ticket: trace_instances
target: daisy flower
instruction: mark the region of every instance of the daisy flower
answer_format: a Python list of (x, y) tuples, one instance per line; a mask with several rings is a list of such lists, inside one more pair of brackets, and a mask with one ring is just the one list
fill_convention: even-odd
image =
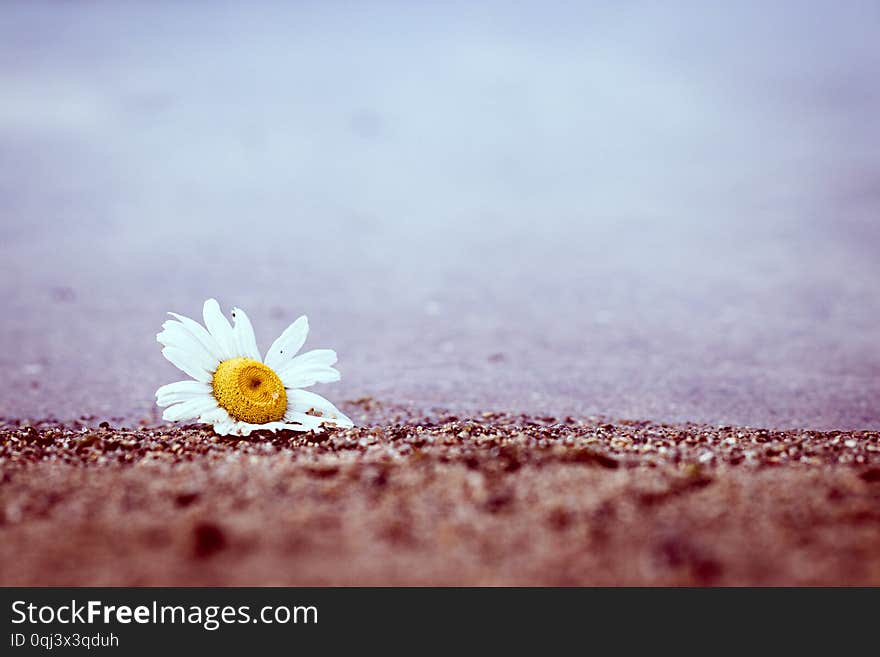
[(164, 408), (163, 419), (167, 421), (193, 420), (212, 425), (217, 434), (246, 436), (256, 430), (321, 431), (325, 424), (352, 428), (353, 422), (322, 396), (303, 389), (314, 384), (338, 381), (341, 375), (333, 366), (338, 359), (334, 350), (318, 349), (296, 355), (305, 342), (309, 330), (307, 316), (301, 316), (287, 328), (271, 346), (263, 360), (258, 348), (251, 322), (243, 310), (235, 307), (232, 312), (233, 324), (229, 323), (215, 299), (208, 299), (203, 308), (204, 326), (189, 318), (169, 312), (176, 319), (166, 321), (157, 336), (164, 357), (192, 379), (163, 385), (156, 391), (157, 405)]

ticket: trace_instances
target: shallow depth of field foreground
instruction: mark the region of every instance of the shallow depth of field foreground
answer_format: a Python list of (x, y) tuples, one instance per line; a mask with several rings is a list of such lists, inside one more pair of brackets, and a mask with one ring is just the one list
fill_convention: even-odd
[(487, 414), (467, 421), (444, 414), (422, 418), (398, 414), (394, 422), (329, 433), (318, 440), (292, 433), (238, 439), (195, 428), (164, 430), (77, 430), (47, 424), (2, 430), (4, 517), (0, 577), (5, 584), (152, 585), (571, 585), (880, 584), (880, 432), (773, 431), (696, 425), (679, 426)]
[[(0, 2), (0, 585), (563, 584), (880, 584), (880, 47), (877, 2), (745, 2), (721, 8), (695, 2), (237, 3)], [(184, 377), (163, 358), (155, 337), (169, 311), (196, 318), (208, 298), (247, 310), (263, 352), (299, 315), (309, 315), (307, 349), (335, 349), (342, 380), (314, 386), (355, 422), (353, 429), (220, 437), (204, 426), (164, 423), (153, 392)]]

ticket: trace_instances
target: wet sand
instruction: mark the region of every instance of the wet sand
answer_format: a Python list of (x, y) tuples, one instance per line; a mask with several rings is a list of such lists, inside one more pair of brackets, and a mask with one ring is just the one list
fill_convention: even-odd
[[(772, 431), (746, 428), (486, 414), (464, 419), (441, 413), (423, 418), (367, 400), (347, 407), (366, 426), (317, 436), (288, 433), (239, 439), (222, 438), (198, 427), (124, 429), (73, 427), (44, 423), (5, 427), (0, 433), (3, 476), (0, 486), (0, 585), (880, 585), (880, 435), (876, 432)], [(371, 425), (377, 413), (392, 421)]]

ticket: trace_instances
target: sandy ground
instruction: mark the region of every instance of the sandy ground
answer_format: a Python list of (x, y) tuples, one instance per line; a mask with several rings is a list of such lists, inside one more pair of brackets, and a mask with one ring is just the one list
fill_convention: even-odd
[(75, 429), (47, 424), (2, 429), (0, 440), (3, 477), (0, 487), (0, 583), (7, 585), (779, 585), (880, 584), (880, 435), (876, 432), (780, 432), (739, 428), (507, 416), (488, 413), (472, 420), (442, 415), (420, 418), (402, 412), (396, 423), (307, 436), (291, 433), (242, 439), (220, 438), (203, 429)]
[(876, 3), (740, 3), (722, 13), (695, 3), (662, 7), (649, 3), (443, 5), (425, 9), (378, 2), (366, 6), (233, 3), (213, 12), (178, 4), (4, 2), (0, 8), (0, 345), (0, 415), (16, 418), (153, 418), (154, 389), (180, 376), (160, 355), (154, 337), (168, 310), (197, 316), (206, 297), (248, 310), (263, 349), (299, 314), (309, 314), (313, 331), (308, 346), (337, 348), (344, 381), (325, 393), (340, 401), (370, 395), (391, 402), (477, 413), (488, 410), (814, 429), (880, 429), (879, 295), (880, 111)]
[[(880, 428), (880, 176), (880, 48), (876, 2), (750, 2), (718, 10), (695, 3), (372, 3), (230, 3), (210, 10), (184, 3), (5, 2), (0, 5), (0, 405), (0, 584), (561, 583), (878, 583), (877, 432)], [(292, 436), (229, 442), (200, 429), (163, 427), (153, 392), (182, 375), (162, 358), (154, 337), (169, 310), (196, 317), (208, 296), (248, 310), (263, 349), (299, 314), (309, 314), (312, 331), (307, 346), (337, 349), (343, 381), (317, 389), (357, 418), (360, 427), (313, 444)]]

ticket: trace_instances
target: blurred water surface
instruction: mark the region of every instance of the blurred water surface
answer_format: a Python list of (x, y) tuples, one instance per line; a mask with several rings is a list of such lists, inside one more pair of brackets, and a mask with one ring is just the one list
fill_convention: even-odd
[(166, 309), (196, 316), (208, 295), (249, 310), (264, 348), (288, 322), (304, 311), (312, 317), (312, 346), (333, 346), (340, 352), (344, 383), (323, 391), (338, 400), (364, 396), (419, 405), (791, 426), (880, 428), (880, 23), (876, 2), (688, 3), (229, 3), (5, 2), (0, 8), (0, 294), (6, 312), (0, 328), (0, 375), (13, 384), (0, 391), (0, 416), (149, 415), (155, 387), (176, 377), (153, 341)]

